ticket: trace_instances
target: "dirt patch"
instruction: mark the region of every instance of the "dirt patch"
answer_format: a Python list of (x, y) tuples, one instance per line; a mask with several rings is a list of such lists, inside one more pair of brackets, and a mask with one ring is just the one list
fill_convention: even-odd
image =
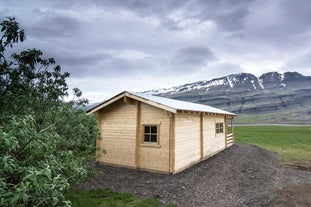
[(311, 206), (311, 184), (306, 184), (302, 185), (290, 186), (285, 187), (277, 192), (277, 195), (274, 202), (275, 206), (280, 207), (286, 207), (305, 206)]
[(275, 206), (275, 202), (282, 202), (282, 189), (286, 189), (287, 186), (295, 186), (307, 184), (311, 184), (311, 172), (306, 171), (282, 168), (279, 163), (277, 154), (252, 145), (242, 144), (235, 144), (235, 145), (202, 162), (175, 175), (170, 175), (146, 172), (123, 168), (102, 165), (100, 164), (93, 164), (93, 168), (99, 174), (76, 187), (86, 190), (105, 188), (109, 188), (121, 192), (129, 192), (139, 197), (153, 197), (158, 199), (164, 203), (174, 203), (178, 206), (211, 206), (215, 207), (234, 206)]

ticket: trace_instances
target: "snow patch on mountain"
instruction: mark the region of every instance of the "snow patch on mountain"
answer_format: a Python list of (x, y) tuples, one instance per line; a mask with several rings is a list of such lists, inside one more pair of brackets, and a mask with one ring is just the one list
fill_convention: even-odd
[(229, 84), (230, 88), (233, 88), (233, 84), (230, 79), (228, 75), (226, 78)]
[(258, 82), (260, 87), (263, 89), (264, 89), (263, 80), (258, 77), (257, 78)]
[(252, 83), (254, 89), (258, 89), (257, 88), (254, 83), (254, 80), (249, 81)]
[(206, 87), (217, 86), (224, 85), (225, 81), (224, 79), (218, 79), (220, 80), (215, 80), (211, 81), (204, 86)]

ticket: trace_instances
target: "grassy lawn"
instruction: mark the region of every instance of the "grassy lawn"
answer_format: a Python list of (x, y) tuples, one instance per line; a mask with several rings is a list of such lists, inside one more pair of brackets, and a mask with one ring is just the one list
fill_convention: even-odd
[(301, 165), (307, 167), (311, 167), (311, 126), (298, 126), (300, 127), (292, 126), (235, 126), (235, 134), (236, 142), (241, 142), (258, 145), (268, 150), (277, 152), (281, 156), (283, 164), (296, 165)]
[[(72, 207), (159, 207), (165, 206), (155, 199), (141, 199), (133, 197), (131, 194), (125, 193), (118, 193), (108, 189), (103, 189), (101, 190), (86, 191), (76, 190), (72, 190), (67, 193), (66, 198), (72, 202)], [(165, 205), (168, 207), (172, 207), (175, 205)]]

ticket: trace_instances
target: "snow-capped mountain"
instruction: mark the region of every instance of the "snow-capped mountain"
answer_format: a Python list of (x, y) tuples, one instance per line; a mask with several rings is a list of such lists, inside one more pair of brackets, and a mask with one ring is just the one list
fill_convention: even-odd
[[(275, 72), (269, 72), (257, 77), (252, 74), (244, 73), (234, 74), (227, 76), (210, 80), (200, 81), (164, 89), (158, 89), (142, 92), (146, 94), (162, 96), (204, 104), (220, 108), (236, 113), (245, 120), (249, 117), (255, 117), (252, 115), (258, 115), (256, 122), (288, 123), (307, 122), (311, 123), (311, 77), (300, 74), (296, 72), (287, 72), (283, 74)], [(253, 121), (255, 118), (249, 118)]]
[(251, 91), (261, 91), (266, 89), (273, 90), (278, 90), (295, 89), (306, 88), (311, 87), (311, 76), (304, 76), (296, 72), (287, 72), (283, 74), (275, 72), (269, 72), (257, 77), (252, 74), (248, 73), (244, 73), (234, 74), (227, 76), (210, 80), (200, 81), (196, 82), (173, 87), (171, 88), (166, 88), (151, 90), (142, 93), (153, 95), (159, 95), (168, 96), (190, 92), (200, 91), (202, 93), (209, 93), (209, 91), (220, 90), (232, 90), (239, 89)]

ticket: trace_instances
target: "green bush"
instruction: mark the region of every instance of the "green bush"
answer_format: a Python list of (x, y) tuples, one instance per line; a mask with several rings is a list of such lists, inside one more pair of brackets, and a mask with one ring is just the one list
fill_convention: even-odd
[(63, 101), (68, 97), (68, 86), (65, 80), (69, 77), (69, 73), (63, 73), (59, 67), (52, 58), (44, 59), (41, 51), (34, 49), (23, 51), (19, 54), (6, 55), (6, 48), (25, 40), (24, 31), (20, 29), (14, 18), (9, 18), (1, 23), (0, 56), (0, 172), (0, 206), (71, 206), (71, 203), (64, 198), (64, 194), (71, 184), (78, 182), (87, 174), (83, 164), (85, 160), (81, 160), (81, 154), (87, 155), (96, 150), (94, 144), (98, 131), (95, 117), (86, 115), (84, 111), (79, 108), (88, 101), (80, 98), (82, 93), (79, 89), (74, 89), (74, 98), (68, 102)]

